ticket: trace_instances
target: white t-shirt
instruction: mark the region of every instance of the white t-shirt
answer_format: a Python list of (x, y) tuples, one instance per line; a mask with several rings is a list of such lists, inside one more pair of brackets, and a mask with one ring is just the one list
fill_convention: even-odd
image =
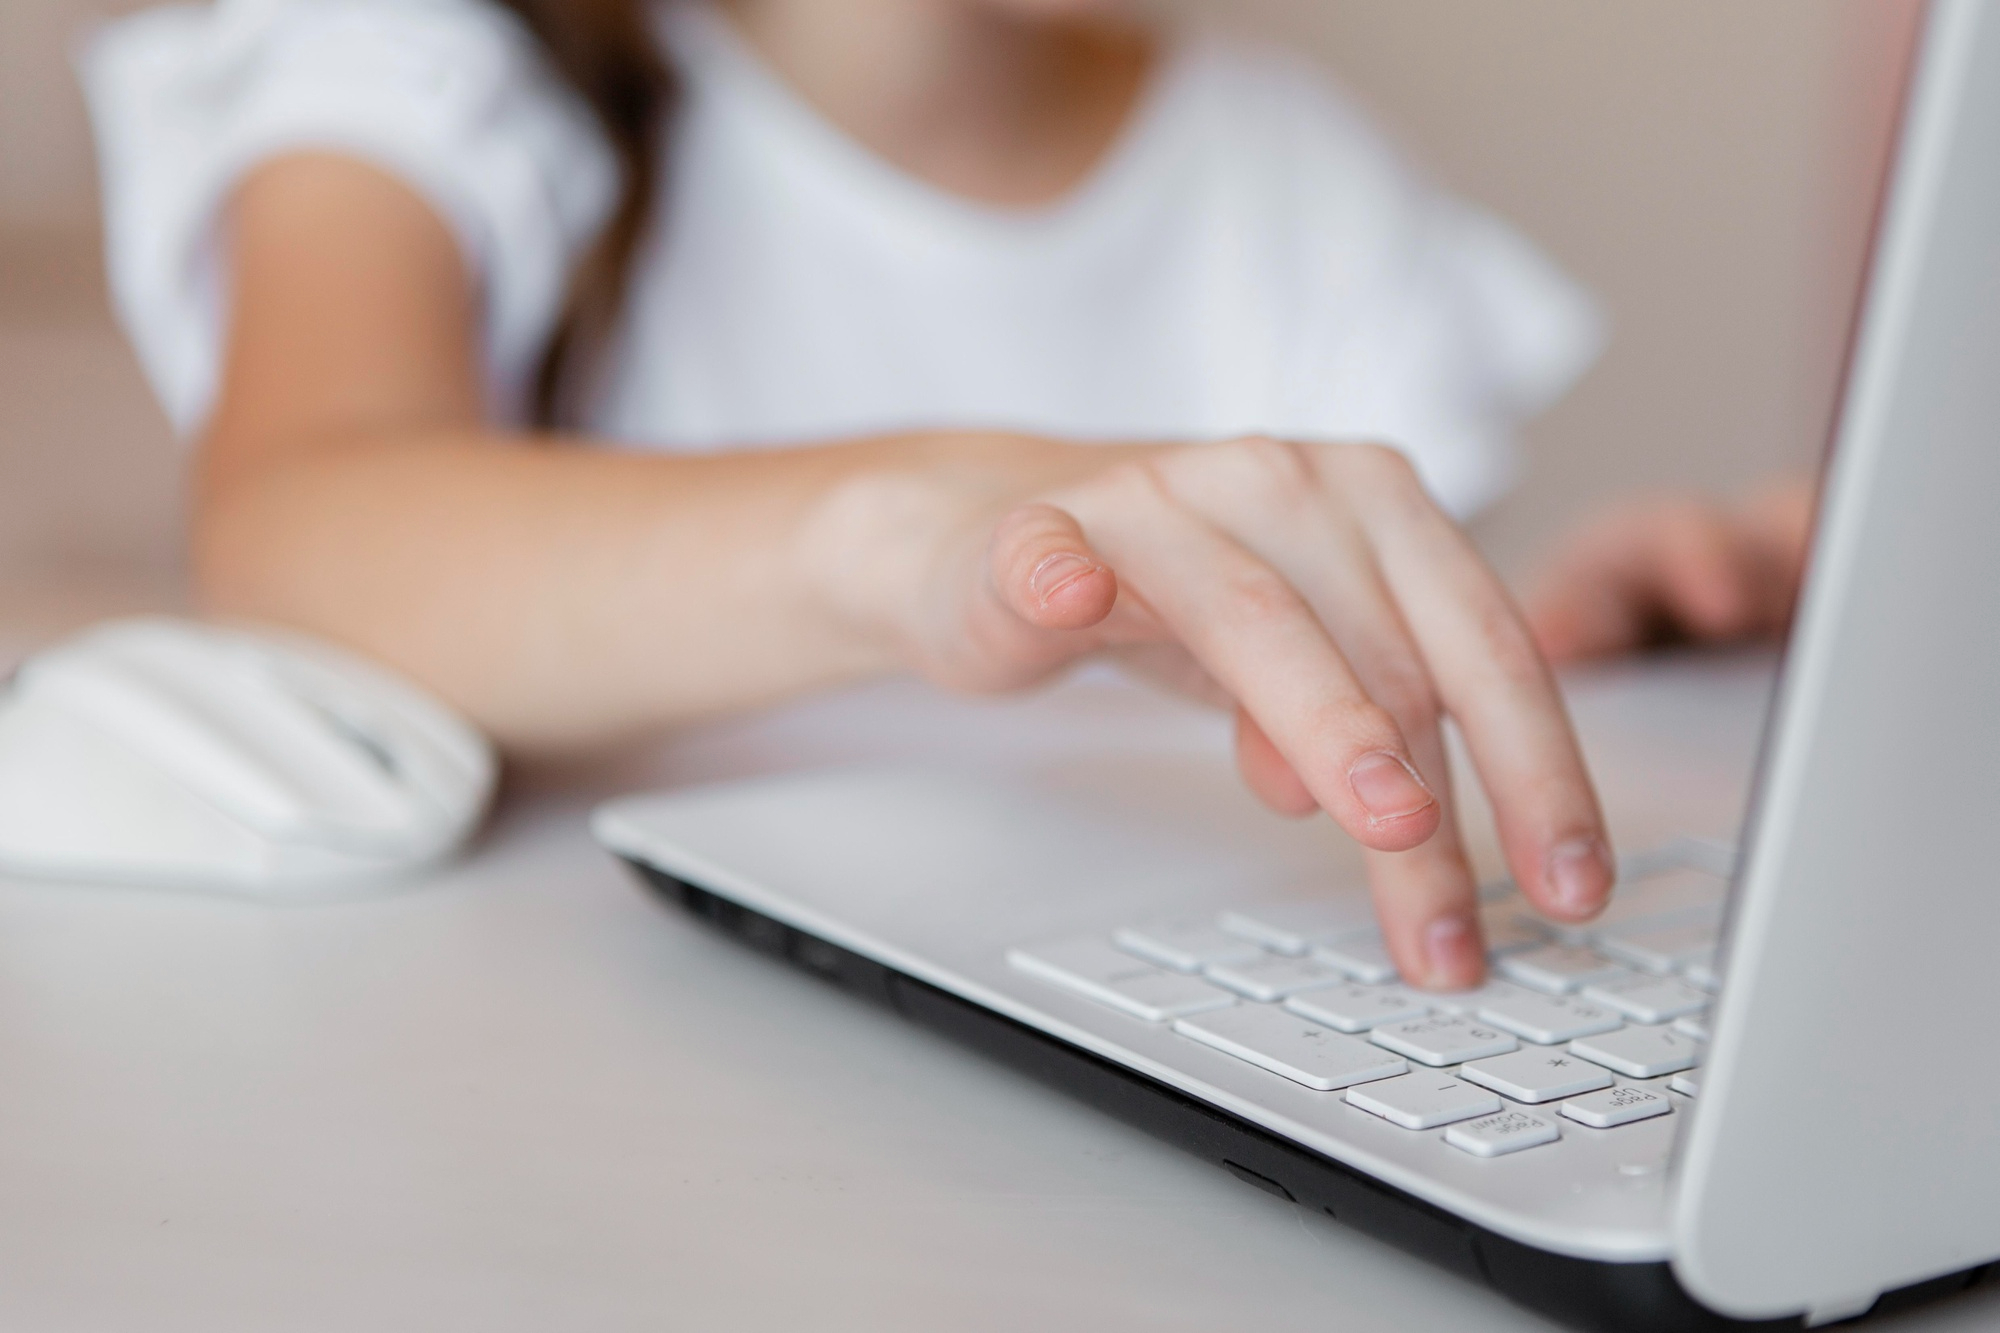
[[(1048, 208), (1006, 209), (967, 201), (905, 174), (844, 135), (785, 87), (716, 13), (697, 4), (661, 8), (658, 29), (688, 86), (667, 146), (665, 203), (637, 257), (624, 326), (611, 349), (588, 425), (624, 446), (691, 452), (930, 426), (1008, 428), (1086, 438), (1201, 438), (1243, 433), (1387, 440), (1408, 449), (1438, 497), (1461, 514), (1492, 497), (1508, 478), (1510, 432), (1578, 375), (1598, 346), (1592, 304), (1516, 234), (1415, 175), (1314, 69), (1285, 54), (1196, 32), (1178, 40), (1110, 156), (1071, 194)], [(193, 432), (213, 401), (227, 318), (224, 206), (235, 181), (261, 160), (302, 147), (346, 151), (391, 170), (428, 200), (456, 234), (483, 299), (483, 346), (494, 419), (517, 423), (573, 262), (604, 222), (618, 191), (617, 167), (586, 109), (547, 67), (527, 30), (487, 0), (222, 0), (151, 10), (102, 28), (81, 59), (101, 151), (111, 280), (122, 318), (173, 421)]]

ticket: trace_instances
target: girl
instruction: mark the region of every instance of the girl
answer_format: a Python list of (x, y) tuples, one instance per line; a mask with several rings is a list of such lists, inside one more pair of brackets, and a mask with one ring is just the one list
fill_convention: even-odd
[(1449, 812), (1440, 714), (1456, 718), (1494, 803), (1511, 870), (1543, 911), (1574, 922), (1599, 910), (1613, 875), (1602, 822), (1562, 706), (1525, 623), (1452, 522), (1504, 482), (1507, 432), (1578, 373), (1595, 341), (1588, 304), (1511, 232), (1416, 179), (1318, 77), (1281, 56), (1200, 36), (1173, 41), (1094, 0), (738, 0), (721, 8), (624, 0), (225, 0), (140, 14), (104, 32), (84, 62), (104, 160), (111, 271), (124, 318), (173, 419), (196, 442), (194, 572), (211, 609), (294, 624), (362, 648), (427, 684), (516, 751), (586, 744), (901, 670), (957, 690), (1014, 690), (1109, 653), (1234, 706), (1243, 776), (1280, 811), (1325, 810), (1367, 847), (1388, 948), (1413, 982), (1462, 988), (1482, 972), (1473, 882)]

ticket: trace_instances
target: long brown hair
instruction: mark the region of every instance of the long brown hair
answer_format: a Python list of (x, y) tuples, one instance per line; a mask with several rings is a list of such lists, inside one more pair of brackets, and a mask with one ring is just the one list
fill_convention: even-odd
[(595, 115), (620, 165), (624, 187), (615, 211), (591, 249), (576, 263), (563, 309), (539, 366), (532, 394), (536, 421), (548, 426), (572, 418), (592, 365), (618, 320), (631, 262), (652, 214), (660, 183), (660, 151), (667, 116), (678, 91), (674, 76), (655, 43), (645, 0), (498, 0), (522, 20), (543, 45), (555, 70), (574, 88)]

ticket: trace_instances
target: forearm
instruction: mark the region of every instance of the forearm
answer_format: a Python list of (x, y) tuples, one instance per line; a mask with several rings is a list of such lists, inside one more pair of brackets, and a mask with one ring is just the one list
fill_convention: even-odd
[[(204, 475), (198, 493), (194, 549), (199, 593), (214, 612), (291, 625), (350, 645), (406, 673), (453, 703), (507, 747), (527, 750), (569, 747), (762, 704), (895, 668), (897, 647), (874, 611), (897, 591), (898, 552), (916, 549), (923, 506), (896, 503), (937, 467), (990, 469), (996, 495), (1011, 489), (1009, 476), (1037, 465), (1035, 442), (907, 436), (796, 450), (690, 457), (643, 455), (453, 430), (421, 436), (369, 437), (274, 455)], [(866, 583), (866, 597), (850, 596), (849, 581)]]
[(194, 560), (202, 597), (217, 612), (293, 625), (360, 648), (432, 688), (513, 749), (581, 744), (779, 699), (898, 666), (897, 616), (919, 596), (913, 576), (938, 563), (937, 534), (991, 492), (997, 502), (1079, 450), (1015, 437), (935, 434), (709, 457), (642, 455), (487, 430), (479, 294), (451, 233), (425, 203), (391, 175), (337, 155), (294, 154), (262, 166), (239, 187), (231, 214), (232, 306), (225, 370), (198, 455)]

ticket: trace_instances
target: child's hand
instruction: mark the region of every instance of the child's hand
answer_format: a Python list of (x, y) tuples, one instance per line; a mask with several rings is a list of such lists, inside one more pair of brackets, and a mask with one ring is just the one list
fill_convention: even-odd
[(1063, 448), (1050, 468), (1075, 473), (1022, 501), (983, 482), (950, 483), (950, 469), (931, 470), (888, 505), (903, 554), (876, 568), (882, 582), (902, 584), (891, 626), (904, 658), (929, 678), (956, 688), (1001, 689), (1026, 684), (1093, 652), (1141, 644), (1183, 655), (1236, 703), (1239, 768), (1268, 805), (1294, 815), (1323, 809), (1368, 849), (1378, 910), (1392, 956), (1410, 981), (1443, 989), (1474, 985), (1484, 971), (1474, 883), (1451, 811), (1440, 714), (1456, 719), (1495, 807), (1502, 842), (1518, 883), (1543, 912), (1566, 921), (1587, 919), (1602, 907), (1614, 873), (1599, 810), (1563, 705), (1526, 625), (1498, 581), (1396, 451), (1368, 445), (1300, 445), (1253, 438), (1222, 444), (1149, 449)]
[(1653, 498), (1606, 512), (1575, 534), (1549, 566), (1529, 603), (1531, 623), (1544, 654), (1558, 662), (1618, 655), (1677, 641), (1722, 641), (1775, 636), (1788, 624), (1802, 576), (1813, 505), (1812, 486), (1797, 479), (1769, 488), (1739, 506), (1700, 497)]

